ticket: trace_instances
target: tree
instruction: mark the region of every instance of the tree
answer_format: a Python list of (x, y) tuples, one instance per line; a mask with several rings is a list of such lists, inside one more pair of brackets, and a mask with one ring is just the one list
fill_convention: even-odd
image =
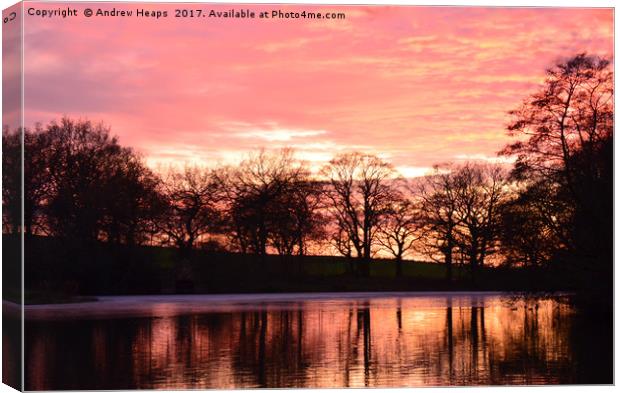
[(421, 221), (424, 227), (424, 235), (425, 253), (432, 259), (437, 261), (439, 257), (446, 266), (446, 280), (451, 281), (455, 250), (457, 246), (457, 226), (461, 224), (462, 217), (458, 213), (458, 187), (461, 186), (452, 172), (436, 166), (433, 174), (425, 177), (420, 185), (418, 193), (420, 200), (422, 214)]
[[(579, 270), (572, 272), (571, 276), (584, 278), (583, 287), (596, 287), (611, 291), (612, 284), (613, 236), (612, 201), (613, 189), (613, 70), (607, 59), (585, 54), (579, 54), (550, 68), (547, 72), (547, 78), (541, 89), (527, 98), (521, 107), (511, 113), (513, 120), (509, 127), (509, 134), (520, 139), (507, 147), (500, 153), (516, 157), (515, 168), (512, 173), (513, 178), (524, 181), (527, 185), (525, 193), (547, 199), (535, 202), (537, 206), (564, 205), (568, 214), (560, 215), (566, 220), (560, 225), (554, 224), (553, 220), (546, 220), (547, 229), (554, 232), (554, 237), (564, 242), (553, 254)], [(530, 187), (540, 190), (541, 184), (554, 192), (529, 192)], [(569, 228), (569, 233), (564, 233), (564, 228)]]
[(499, 207), (506, 200), (508, 192), (507, 176), (504, 170), (499, 166), (467, 163), (455, 169), (454, 175), (456, 184), (457, 213), (460, 218), (457, 227), (457, 242), (461, 251), (467, 259), (469, 263), (473, 279), (475, 279), (476, 270), (484, 264), (486, 257), (497, 250), (499, 241), (500, 221)]
[(159, 192), (161, 179), (145, 166), (141, 158), (130, 150), (124, 150), (114, 171), (109, 176), (107, 187), (111, 190), (116, 190), (114, 198), (110, 198), (105, 209), (105, 217), (103, 225), (107, 240), (112, 243), (131, 245), (144, 243), (147, 239), (153, 237), (156, 232), (156, 222), (161, 211), (165, 209), (165, 201)]
[(585, 155), (594, 155), (596, 147), (613, 134), (613, 74), (608, 60), (582, 53), (547, 70), (547, 78), (541, 90), (533, 94), (516, 110), (509, 112), (513, 119), (508, 128), (510, 136), (525, 138), (507, 146), (501, 153), (516, 156), (514, 175), (522, 178), (532, 173), (566, 184), (576, 200), (581, 198), (575, 186), (575, 171), (579, 170), (572, 159), (578, 151)]
[[(594, 218), (593, 228), (609, 228), (605, 224), (610, 210), (600, 208), (602, 184), (608, 182), (603, 176), (608, 173), (605, 168), (606, 163), (599, 158), (611, 140), (613, 131), (613, 74), (608, 60), (585, 54), (580, 54), (547, 70), (547, 78), (541, 90), (531, 95), (519, 109), (510, 112), (514, 119), (509, 126), (509, 135), (524, 139), (507, 146), (501, 154), (516, 156), (516, 162), (513, 177), (519, 179), (533, 179), (533, 181), (560, 185), (575, 208)], [(605, 208), (611, 207), (611, 194), (604, 195)], [(588, 246), (573, 244), (574, 239), (568, 239), (572, 249)], [(609, 234), (599, 233), (606, 238)]]
[(22, 224), (21, 219), (21, 169), (22, 165), (21, 154), (21, 130), (12, 131), (5, 127), (2, 137), (2, 186), (3, 208), (3, 233), (11, 233), (15, 234), (19, 232)]
[(386, 213), (380, 225), (380, 234), (378, 237), (378, 242), (383, 248), (394, 256), (396, 264), (396, 276), (401, 278), (403, 257), (414, 245), (421, 237), (420, 229), (421, 225), (420, 220), (420, 213), (414, 208), (414, 204), (411, 200), (402, 196), (393, 202)]
[[(499, 208), (501, 219), (500, 239), (502, 252), (505, 256), (505, 263), (511, 266), (520, 266), (528, 268), (539, 268), (548, 262), (556, 251), (566, 243), (555, 235), (561, 233), (563, 239), (566, 235), (567, 227), (561, 223), (566, 222), (562, 217), (566, 211), (550, 195), (550, 189), (541, 183), (520, 192), (517, 197), (507, 200)], [(561, 228), (550, 229), (557, 226), (561, 226)]]
[(326, 195), (334, 222), (338, 226), (335, 230), (338, 235), (336, 245), (337, 249), (349, 253), (342, 245), (351, 245), (355, 255), (361, 262), (362, 274), (369, 275), (369, 263), (376, 245), (379, 231), (379, 223), (388, 212), (395, 195), (393, 184), (396, 178), (396, 173), (390, 165), (376, 156), (357, 153), (349, 153), (340, 155), (331, 160), (329, 164), (323, 168), (322, 173), (328, 180), (329, 185)]
[(101, 124), (95, 125), (88, 121), (77, 121), (64, 117), (59, 123), (51, 122), (44, 130), (40, 129), (30, 137), (37, 141), (42, 140), (43, 149), (33, 150), (32, 157), (26, 160), (35, 168), (44, 168), (42, 181), (37, 182), (29, 181), (33, 188), (31, 195), (45, 195), (42, 201), (46, 227), (51, 235), (85, 241), (108, 241), (134, 243), (142, 229), (140, 225), (152, 211), (150, 204), (154, 199), (156, 178), (145, 166), (140, 158), (130, 148), (122, 147), (116, 138), (109, 135), (109, 128)]
[(208, 233), (216, 231), (221, 221), (218, 206), (222, 198), (220, 184), (212, 171), (198, 167), (191, 167), (187, 166), (181, 171), (171, 169), (167, 175), (161, 187), (165, 203), (165, 209), (157, 223), (158, 229), (174, 244), (180, 249), (182, 255), (186, 256), (190, 254), (198, 240)]
[(296, 253), (302, 256), (306, 250), (306, 241), (320, 235), (322, 224), (319, 215), (321, 185), (310, 180), (309, 171), (304, 164), (296, 160), (292, 150), (284, 149), (277, 152), (269, 153), (264, 150), (242, 162), (238, 168), (222, 172), (221, 177), (226, 185), (229, 217), (229, 226), (233, 241), (242, 252), (249, 252), (264, 256), (270, 246), (280, 254), (290, 255)]
[(337, 221), (334, 226), (330, 232), (331, 234), (330, 239), (337, 252), (343, 256), (350, 260), (353, 258), (354, 252), (354, 247), (350, 237), (346, 229), (347, 227), (346, 222), (340, 221), (336, 216)]
[(23, 195), (24, 211), (24, 224), (23, 232), (27, 235), (31, 235), (37, 232), (46, 232), (42, 220), (42, 208), (49, 195), (50, 190), (49, 175), (48, 149), (50, 140), (47, 133), (38, 125), (34, 130), (24, 128), (12, 131), (5, 129), (3, 133), (3, 199), (5, 224), (8, 230), (14, 233), (20, 232), (21, 222), (21, 215), (22, 145), (22, 136), (24, 158), (23, 162), (24, 176), (24, 191)]
[(307, 251), (308, 243), (312, 241), (316, 242), (320, 241), (325, 237), (324, 224), (324, 216), (321, 212), (322, 205), (323, 183), (311, 180), (308, 176), (308, 172), (304, 172), (302, 176), (289, 184), (276, 199), (279, 212), (274, 209), (274, 216), (270, 218), (270, 242), (280, 255), (291, 255), (296, 254), (302, 257)]
[(500, 224), (499, 205), (508, 197), (507, 178), (501, 167), (470, 163), (458, 166), (436, 167), (434, 175), (429, 176), (423, 181), (419, 194), (421, 201), (422, 221), (425, 227), (426, 254), (433, 259), (441, 258), (447, 267), (447, 279), (451, 280), (453, 263), (456, 257), (468, 263), (474, 280), (477, 267), (483, 266), (487, 256), (497, 250)]

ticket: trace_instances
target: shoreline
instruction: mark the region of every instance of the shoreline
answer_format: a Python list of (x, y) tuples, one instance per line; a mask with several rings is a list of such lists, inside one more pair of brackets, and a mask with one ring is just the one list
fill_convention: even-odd
[[(488, 305), (507, 298), (549, 293), (543, 292), (477, 291), (401, 291), (397, 292), (360, 292), (278, 293), (230, 294), (157, 295), (101, 296), (94, 297), (95, 301), (64, 303), (23, 305), (25, 320), (89, 319), (162, 316), (167, 317), (191, 314), (254, 311), (266, 309), (275, 310), (298, 309), (315, 305), (340, 307), (344, 304), (362, 301), (369, 301), (377, 303), (401, 300), (413, 303), (407, 306), (430, 307), (445, 307), (447, 301), (455, 306)], [(3, 312), (19, 316), (22, 306), (3, 299)], [(570, 295), (569, 291), (550, 294), (554, 297)]]

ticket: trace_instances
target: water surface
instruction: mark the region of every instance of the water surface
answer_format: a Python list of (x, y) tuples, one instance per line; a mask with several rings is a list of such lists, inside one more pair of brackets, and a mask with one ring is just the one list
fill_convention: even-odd
[(496, 293), (403, 293), (399, 294), (342, 294), (226, 295), (104, 297), (97, 302), (91, 303), (26, 307), (26, 390), (69, 389), (155, 389), (283, 387), (390, 387), (515, 384), (611, 383), (611, 339), (591, 324), (585, 323), (568, 304), (556, 298), (516, 300), (509, 295)]

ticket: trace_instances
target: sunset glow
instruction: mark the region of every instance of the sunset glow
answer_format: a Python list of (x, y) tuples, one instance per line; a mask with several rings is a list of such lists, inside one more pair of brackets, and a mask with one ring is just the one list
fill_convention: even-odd
[[(193, 19), (173, 18), (174, 5), (148, 5), (153, 9), (167, 9), (171, 17), (160, 19), (86, 18), (54, 19), (25, 15), (25, 89), (26, 125), (58, 119), (64, 115), (105, 122), (124, 144), (142, 152), (150, 166), (189, 163), (236, 163), (253, 149), (291, 147), (316, 168), (339, 152), (355, 150), (376, 154), (391, 161), (405, 176), (421, 176), (436, 162), (496, 159), (496, 153), (510, 140), (505, 131), (509, 112), (544, 81), (544, 70), (554, 62), (583, 51), (613, 57), (613, 14), (611, 9), (475, 8), (359, 6), (349, 7), (286, 6), (281, 9), (346, 12), (346, 20), (295, 20)], [(257, 12), (280, 6), (248, 6)], [(211, 9), (226, 10), (231, 6), (208, 5)], [(119, 4), (97, 4), (103, 9), (111, 9)], [(74, 4), (80, 12), (89, 5)]]
[[(130, 383), (140, 389), (167, 389), (254, 388), (274, 385), (289, 388), (319, 387), (323, 388), (344, 387), (362, 388), (390, 382), (396, 387), (441, 386), (450, 378), (476, 385), (486, 385), (506, 374), (514, 384), (566, 383), (561, 378), (555, 379), (535, 368), (525, 368), (515, 358), (526, 348), (552, 367), (565, 368), (573, 361), (570, 350), (570, 308), (551, 300), (542, 300), (529, 307), (522, 303), (515, 303), (510, 307), (498, 297), (476, 298), (449, 297), (435, 300), (431, 297), (404, 299), (378, 299), (368, 302), (354, 301), (308, 302), (263, 309), (220, 310), (216, 313), (197, 315), (169, 315), (140, 319), (132, 336), (126, 338), (132, 345), (118, 348), (124, 354), (118, 357), (132, 368), (132, 382), (105, 380), (121, 388)], [(54, 363), (53, 331), (40, 329), (44, 337), (35, 341), (29, 349), (33, 355), (28, 374), (34, 389), (43, 389), (49, 363)], [(86, 337), (82, 352), (94, 348), (109, 348), (114, 342), (114, 337), (94, 321), (92, 335)], [(111, 374), (120, 366), (109, 358), (109, 351), (95, 351), (88, 370), (95, 369), (99, 379)], [(261, 379), (252, 370), (261, 369), (287, 370)], [(64, 330), (57, 333), (64, 337), (69, 334)], [(30, 311), (30, 316), (37, 316), (36, 311)], [(208, 323), (220, 323), (215, 327)], [(283, 355), (292, 350), (292, 355)]]

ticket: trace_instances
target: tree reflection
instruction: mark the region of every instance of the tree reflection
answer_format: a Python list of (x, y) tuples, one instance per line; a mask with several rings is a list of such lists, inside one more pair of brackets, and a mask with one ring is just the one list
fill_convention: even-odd
[(449, 363), (449, 379), (452, 380), (453, 372), (454, 351), (453, 334), (453, 325), (452, 304), (452, 300), (450, 296), (447, 301), (446, 312), (446, 324), (447, 348)]
[(369, 386), (370, 378), (371, 352), (372, 354), (371, 339), (371, 325), (369, 303), (365, 301), (361, 308), (358, 308), (357, 312), (357, 316), (358, 336), (360, 330), (362, 331), (363, 341), (363, 353), (364, 375), (364, 386)]
[[(256, 309), (192, 315), (166, 316), (166, 310), (158, 310), (163, 315), (154, 317), (56, 322), (48, 321), (28, 321), (26, 326), (28, 390), (47, 389), (152, 389), (282, 387), (351, 387), (506, 384), (539, 384), (607, 381), (604, 367), (584, 355), (583, 340), (575, 340), (576, 315), (568, 305), (549, 300), (521, 302), (515, 310), (497, 300), (473, 301), (457, 297), (448, 297), (438, 305), (422, 299), (343, 301), (337, 305), (308, 302), (280, 307), (261, 306)], [(575, 363), (578, 358), (592, 361)]]

